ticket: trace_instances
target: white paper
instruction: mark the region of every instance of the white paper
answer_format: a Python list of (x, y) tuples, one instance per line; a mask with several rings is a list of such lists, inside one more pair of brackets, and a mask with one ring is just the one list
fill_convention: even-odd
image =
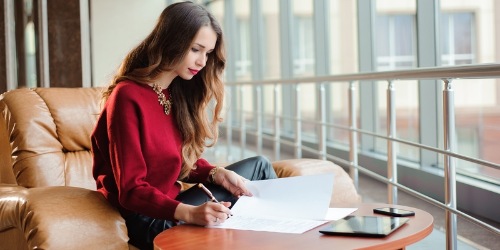
[(285, 233), (294, 233), (299, 234), (323, 224), (329, 221), (306, 220), (304, 219), (283, 218), (279, 217), (270, 218), (256, 217), (251, 217), (235, 215), (222, 224), (214, 227), (219, 228), (223, 228), (243, 230), (260, 231), (274, 232)]
[(325, 174), (321, 175), (313, 175), (283, 178), (267, 180), (246, 182), (247, 188), (253, 193), (252, 197), (242, 196), (231, 209), (234, 216), (230, 218), (224, 223), (213, 227), (220, 228), (289, 233), (302, 233), (326, 222), (325, 217), (326, 217), (333, 189), (333, 182), (334, 178), (333, 174)]
[(325, 218), (325, 220), (330, 220), (328, 221), (334, 220), (338, 220), (343, 218), (357, 210), (357, 208), (329, 208), (327, 214)]

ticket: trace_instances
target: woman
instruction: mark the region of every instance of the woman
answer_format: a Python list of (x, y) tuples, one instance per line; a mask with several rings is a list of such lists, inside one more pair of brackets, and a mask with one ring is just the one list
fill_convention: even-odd
[[(103, 95), (105, 104), (92, 135), (93, 164), (93, 175), (96, 180), (97, 188), (121, 213), (125, 219), (129, 234), (130, 243), (142, 249), (150, 249), (155, 236), (164, 230), (181, 223), (187, 223), (205, 226), (223, 223), (230, 215), (229, 207), (242, 195), (253, 195), (245, 188), (245, 179), (256, 180), (277, 178), (269, 161), (262, 157), (254, 157), (233, 164), (225, 168), (215, 167), (200, 157), (205, 147), (215, 144), (218, 134), (217, 129), (223, 102), (224, 88), (221, 78), (225, 64), (223, 37), (220, 26), (211, 14), (201, 6), (190, 2), (182, 2), (168, 6), (162, 13), (153, 31), (135, 48), (127, 55), (110, 85)], [(206, 194), (196, 186), (183, 192), (178, 181), (193, 183), (204, 183), (221, 203), (209, 202)], [(207, 113), (208, 106), (212, 108), (209, 117)]]

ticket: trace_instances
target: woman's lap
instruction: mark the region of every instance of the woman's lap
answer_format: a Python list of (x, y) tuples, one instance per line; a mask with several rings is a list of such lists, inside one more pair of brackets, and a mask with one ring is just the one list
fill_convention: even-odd
[[(172, 221), (156, 219), (146, 216), (138, 214), (134, 214), (125, 218), (130, 238), (129, 242), (133, 245), (142, 249), (153, 249), (153, 241), (156, 236), (163, 231), (178, 224)], [(231, 170), (249, 180), (260, 180), (277, 178), (270, 162), (265, 157), (259, 156), (255, 156), (232, 164), (225, 168)], [(198, 206), (210, 200), (203, 191), (194, 186), (178, 194), (176, 200), (183, 203)], [(207, 187), (219, 201), (230, 201), (233, 205), (238, 199), (221, 186), (212, 184), (206, 184)]]

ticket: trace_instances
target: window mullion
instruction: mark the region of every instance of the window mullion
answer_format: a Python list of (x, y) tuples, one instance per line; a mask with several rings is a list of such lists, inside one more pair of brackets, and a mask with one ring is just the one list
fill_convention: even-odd
[[(357, 10), (358, 30), (359, 72), (371, 72), (376, 70), (375, 64), (374, 43), (374, 19), (375, 5), (374, 1), (368, 0), (358, 0)], [(377, 106), (377, 89), (375, 83), (367, 81), (360, 81), (359, 87), (360, 95), (360, 128), (369, 131), (376, 131), (377, 125)], [(361, 135), (361, 146), (362, 150), (375, 150), (375, 138), (368, 135)]]
[[(417, 35), (418, 67), (435, 67), (441, 65), (440, 41), (438, 36), (439, 20), (439, 9), (440, 5), (439, 1), (417, 0)], [(420, 80), (418, 88), (419, 90), (419, 110), (420, 132), (421, 143), (433, 147), (438, 147), (443, 143), (440, 135), (442, 135), (442, 121), (438, 118), (442, 117), (442, 109), (439, 105), (442, 101), (441, 91), (442, 89), (442, 84), (435, 80)], [(420, 151), (421, 166), (437, 166), (439, 161), (437, 153), (422, 149)]]

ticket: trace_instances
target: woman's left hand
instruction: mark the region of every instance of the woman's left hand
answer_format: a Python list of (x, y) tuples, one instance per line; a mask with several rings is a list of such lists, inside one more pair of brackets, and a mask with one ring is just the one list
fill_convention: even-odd
[(246, 188), (245, 183), (246, 179), (239, 175), (233, 171), (223, 168), (219, 168), (215, 175), (214, 180), (215, 178), (215, 183), (223, 187), (234, 195), (234, 196), (239, 197), (243, 195), (250, 196), (254, 195)]

